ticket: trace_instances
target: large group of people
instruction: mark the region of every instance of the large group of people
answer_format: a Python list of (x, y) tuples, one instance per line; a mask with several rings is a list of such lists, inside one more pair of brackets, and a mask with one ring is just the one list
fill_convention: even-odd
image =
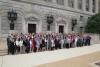
[(28, 34), (19, 33), (21, 34), (17, 33), (13, 33), (15, 34), (8, 35), (7, 39), (8, 53), (9, 54), (13, 54), (11, 55), (17, 54), (30, 53), (35, 52), (50, 51), (59, 49), (68, 48), (66, 49), (72, 48), (86, 46), (90, 46), (90, 42), (91, 38), (89, 35), (76, 33), (71, 33), (67, 34), (63, 33), (26, 33)]

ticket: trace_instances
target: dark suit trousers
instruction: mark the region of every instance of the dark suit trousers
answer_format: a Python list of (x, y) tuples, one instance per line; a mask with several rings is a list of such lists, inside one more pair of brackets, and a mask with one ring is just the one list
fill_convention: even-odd
[(66, 43), (66, 48), (69, 48), (70, 47), (69, 43)]
[(11, 48), (12, 47), (8, 46), (8, 54), (11, 53)]

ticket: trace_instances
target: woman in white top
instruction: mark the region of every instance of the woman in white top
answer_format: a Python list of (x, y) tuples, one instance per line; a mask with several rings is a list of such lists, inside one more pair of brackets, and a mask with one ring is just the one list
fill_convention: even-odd
[(19, 44), (18, 37), (15, 42), (16, 44), (16, 54), (18, 54), (19, 50)]
[(76, 36), (75, 41), (75, 48), (77, 46), (77, 42), (78, 38)]
[(52, 45), (51, 46), (51, 50), (54, 50), (55, 46), (54, 39), (52, 37), (51, 41)]
[(20, 54), (22, 54), (22, 49), (23, 51), (22, 47), (23, 49), (23, 40), (21, 38), (19, 42), (20, 50)]
[(30, 52), (32, 52), (32, 39), (29, 39), (30, 43)]
[(61, 40), (61, 49), (63, 49), (64, 41), (63, 37)]

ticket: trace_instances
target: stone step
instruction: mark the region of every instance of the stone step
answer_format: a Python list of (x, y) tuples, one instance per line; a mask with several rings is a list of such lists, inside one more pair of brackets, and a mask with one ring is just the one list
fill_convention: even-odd
[(0, 56), (8, 55), (7, 54), (7, 49), (3, 49), (5, 50), (0, 50)]
[(1, 56), (9, 55), (7, 53), (0, 53), (0, 57)]

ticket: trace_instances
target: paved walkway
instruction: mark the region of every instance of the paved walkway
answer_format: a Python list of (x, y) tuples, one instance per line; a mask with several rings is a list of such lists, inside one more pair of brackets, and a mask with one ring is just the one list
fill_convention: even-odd
[[(40, 65), (49, 63), (63, 60), (68, 59), (75, 57), (76, 57), (92, 53), (99, 52), (100, 50), (100, 44), (96, 44), (94, 45), (88, 46), (76, 48), (66, 49), (57, 50), (53, 51), (49, 51), (36, 53), (25, 54), (19, 55), (21, 54), (17, 55), (12, 55), (4, 56), (0, 56), (0, 63), (1, 67), (32, 67)], [(46, 66), (48, 67), (48, 65)]]
[[(99, 61), (100, 61), (100, 52), (94, 52), (96, 53), (92, 53), (80, 56), (72, 58), (59, 61), (45, 64), (37, 66), (32, 66), (35, 67), (89, 67), (90, 65), (90, 63), (92, 63), (96, 61), (96, 62)], [(100, 67), (99, 65), (98, 67)], [(91, 64), (94, 65), (92, 67), (95, 65)]]

